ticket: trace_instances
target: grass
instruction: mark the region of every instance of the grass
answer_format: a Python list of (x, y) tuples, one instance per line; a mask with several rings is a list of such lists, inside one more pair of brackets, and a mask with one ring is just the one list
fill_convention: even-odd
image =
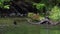
[[(48, 30), (46, 25), (32, 25), (28, 23), (27, 22), (25, 19), (21, 18), (0, 18), (0, 24), (3, 25), (10, 25), (8, 26), (0, 26), (0, 34), (60, 34), (60, 26), (59, 28), (60, 25), (54, 26), (48, 26), (51, 28), (49, 29)], [(17, 19), (18, 20), (22, 19), (20, 20), (23, 20), (18, 22), (19, 21), (17, 21), (18, 23), (16, 24), (18, 25), (13, 25), (13, 21)], [(25, 20), (25, 21), (24, 22), (24, 20)]]

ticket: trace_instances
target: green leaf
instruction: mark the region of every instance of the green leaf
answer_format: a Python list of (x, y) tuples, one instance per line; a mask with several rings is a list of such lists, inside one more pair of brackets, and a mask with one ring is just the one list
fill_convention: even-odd
[(9, 9), (9, 6), (11, 5), (5, 5), (4, 7), (5, 9)]

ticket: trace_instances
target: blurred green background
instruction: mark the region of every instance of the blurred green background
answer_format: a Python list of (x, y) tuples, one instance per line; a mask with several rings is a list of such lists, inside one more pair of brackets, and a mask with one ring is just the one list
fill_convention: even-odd
[[(29, 24), (25, 18), (0, 18), (0, 34), (60, 34), (60, 25), (53, 26), (49, 25), (51, 26), (45, 25), (33, 25)], [(60, 21), (60, 11), (59, 13), (60, 9), (60, 3), (59, 5), (60, 1), (60, 0), (25, 0), (23, 1), (29, 2), (30, 1), (33, 5), (32, 6), (36, 5), (36, 7), (38, 10), (38, 12), (41, 17), (45, 17), (45, 15), (48, 15), (49, 17), (50, 18), (54, 21)], [(0, 0), (0, 7), (6, 9), (10, 9), (9, 5), (10, 7), (10, 4), (6, 5), (4, 5), (4, 2), (10, 2), (10, 0)], [(48, 12), (50, 13), (44, 14), (43, 15), (43, 11), (42, 13), (44, 7), (47, 7), (45, 8), (47, 13)], [(15, 19), (17, 21), (17, 25), (14, 25), (13, 23)]]

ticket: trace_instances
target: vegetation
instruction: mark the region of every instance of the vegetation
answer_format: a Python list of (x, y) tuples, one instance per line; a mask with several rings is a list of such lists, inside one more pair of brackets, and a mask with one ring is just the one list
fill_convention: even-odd
[(60, 8), (58, 6), (54, 6), (51, 11), (50, 14), (50, 16), (49, 16), (52, 20), (59, 21), (60, 19)]
[[(16, 0), (13, 0), (12, 2), (11, 0), (0, 0), (0, 8), (2, 8), (2, 9), (11, 9), (11, 13), (12, 11), (18, 12), (22, 14), (24, 13), (24, 14), (28, 14), (29, 15), (28, 13), (32, 12), (32, 13), (39, 13), (39, 16), (40, 18), (39, 19), (37, 18), (38, 20), (40, 19), (40, 20), (43, 19), (44, 17), (49, 16), (50, 19), (52, 19), (53, 21), (58, 21), (60, 19), (60, 16), (59, 13), (60, 13), (59, 11), (60, 11), (59, 9), (60, 9), (59, 7), (60, 7), (60, 0), (57, 0), (55, 1), (55, 0), (46, 0), (45, 2), (44, 0), (39, 0), (38, 2), (37, 0), (28, 0), (28, 1), (27, 0), (26, 1), (25, 0), (21, 0), (21, 1), (18, 0), (16, 1)], [(21, 3), (17, 3), (17, 2), (21, 2)], [(22, 4), (22, 6), (20, 4)], [(17, 5), (15, 6), (15, 5)], [(19, 7), (17, 8), (17, 7)], [(22, 10), (24, 10), (22, 11)], [(11, 1), (11, 2), (10, 1)], [(25, 8), (25, 9), (24, 9)], [(13, 9), (13, 10), (12, 10)], [(10, 11), (10, 10), (9, 10)], [(28, 16), (29, 17), (29, 16)]]
[[(37, 14), (39, 13), (39, 17), (41, 17), (41, 18), (39, 18), (39, 19), (37, 18), (38, 20), (40, 19), (40, 20), (43, 19), (44, 17), (49, 16), (50, 19), (52, 19), (53, 21), (59, 21), (60, 20), (60, 15), (59, 14), (60, 12), (59, 12), (60, 11), (60, 8), (59, 7), (60, 7), (60, 0), (57, 0), (55, 1), (55, 0), (46, 0), (45, 2), (44, 0), (39, 0), (38, 2), (37, 0), (28, 0), (28, 1), (27, 0), (25, 1), (25, 0), (13, 0), (12, 2), (11, 0), (0, 0), (0, 7), (1, 9), (11, 9), (9, 10), (12, 13), (14, 11), (15, 12), (18, 13), (18, 12), (22, 14), (28, 14), (29, 15), (28, 13), (32, 12), (32, 13), (36, 13)], [(9, 12), (7, 11), (8, 14)], [(19, 2), (21, 2), (20, 4)], [(0, 11), (2, 11), (0, 10)], [(29, 2), (30, 1), (30, 2)], [(12, 10), (13, 9), (13, 10)], [(6, 12), (6, 11), (5, 11)]]
[[(50, 19), (52, 19), (53, 21), (59, 21), (60, 20), (60, 15), (59, 14), (60, 14), (59, 10), (60, 11), (59, 5), (60, 6), (59, 2), (60, 3), (60, 0), (46, 0), (46, 1), (42, 0), (38, 3), (33, 4), (36, 5), (36, 7), (39, 10), (40, 16), (42, 15), (44, 17), (46, 14), (44, 14), (45, 12), (43, 13), (43, 10), (45, 11), (46, 10), (47, 15), (49, 13), (49, 15), (48, 15)], [(43, 9), (43, 7), (46, 7), (45, 10)], [(47, 12), (48, 11), (48, 13)], [(47, 10), (46, 9), (47, 9)], [(41, 14), (42, 13), (42, 14)]]
[[(51, 19), (52, 21), (54, 21), (54, 22), (56, 21), (60, 23), (60, 0), (0, 0), (0, 16), (3, 16), (4, 17), (4, 16), (8, 16), (7, 18), (2, 18), (0, 17), (0, 28), (1, 30), (0, 30), (0, 34), (60, 34), (60, 29), (59, 28), (60, 28), (60, 25), (56, 25), (56, 26), (50, 26), (50, 25), (46, 25), (44, 24), (44, 25), (32, 25), (27, 22), (26, 18), (23, 18), (28, 16), (28, 18), (32, 19), (33, 21), (39, 21), (40, 22), (40, 20), (42, 20), (45, 19), (46, 16), (48, 16), (49, 19)], [(15, 16), (17, 16), (18, 15), (18, 17), (11, 17), (9, 16), (10, 15), (10, 13), (13, 13), (14, 14), (15, 13)], [(14, 23), (13, 22), (16, 21), (17, 22), (17, 25), (14, 25)], [(24, 14), (23, 17), (21, 18), (20, 14)], [(5, 15), (7, 13), (7, 15)], [(48, 33), (47, 33), (48, 30)], [(19, 13), (21, 13), (19, 14)], [(1, 9), (2, 9), (2, 10)], [(18, 13), (18, 14), (17, 13)], [(8, 26), (7, 26), (8, 25)]]
[(5, 9), (9, 9), (9, 6), (11, 6), (7, 3), (11, 1), (9, 0), (0, 0), (0, 7)]

